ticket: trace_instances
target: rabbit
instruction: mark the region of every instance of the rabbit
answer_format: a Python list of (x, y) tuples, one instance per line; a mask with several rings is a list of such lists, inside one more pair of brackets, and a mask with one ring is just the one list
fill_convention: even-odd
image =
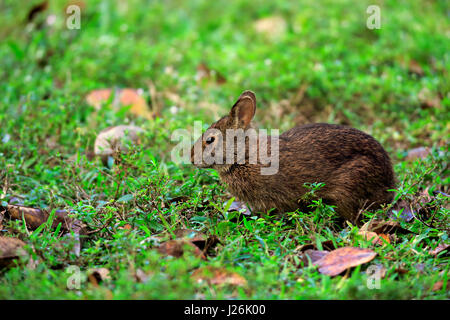
[(250, 163), (249, 138), (245, 142), (245, 157), (239, 160), (237, 156), (238, 148), (234, 147), (232, 153), (236, 156), (231, 163), (205, 162), (205, 152), (209, 148), (214, 156), (220, 151), (224, 157), (226, 150), (226, 129), (241, 129), (245, 131), (254, 129), (252, 122), (256, 109), (256, 97), (252, 91), (244, 91), (233, 106), (230, 113), (211, 125), (193, 145), (191, 151), (191, 161), (197, 168), (212, 168), (217, 170), (221, 181), (226, 184), (230, 193), (239, 201), (247, 203), (254, 212), (267, 212), (274, 208), (277, 213), (292, 212), (298, 209), (307, 213), (309, 202), (303, 197), (308, 190), (304, 183), (320, 182), (325, 184), (314, 194), (322, 199), (323, 203), (335, 206), (335, 210), (342, 218), (356, 224), (360, 224), (360, 209), (365, 208), (376, 209), (393, 201), (393, 189), (395, 185), (394, 171), (389, 156), (382, 146), (371, 136), (357, 129), (341, 125), (321, 123), (309, 124), (297, 126), (277, 136), (267, 137), (267, 144), (263, 144), (257, 149), (266, 148), (268, 152), (272, 153), (271, 140), (278, 139), (278, 171), (274, 174), (262, 174), (261, 169), (268, 166), (260, 161)]

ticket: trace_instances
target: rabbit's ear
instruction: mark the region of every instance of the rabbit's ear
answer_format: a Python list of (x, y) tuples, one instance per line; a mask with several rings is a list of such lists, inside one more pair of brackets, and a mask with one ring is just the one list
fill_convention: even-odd
[(256, 106), (256, 97), (252, 91), (244, 91), (233, 106), (230, 112), (230, 116), (233, 120), (235, 126), (244, 128), (248, 126), (255, 114)]

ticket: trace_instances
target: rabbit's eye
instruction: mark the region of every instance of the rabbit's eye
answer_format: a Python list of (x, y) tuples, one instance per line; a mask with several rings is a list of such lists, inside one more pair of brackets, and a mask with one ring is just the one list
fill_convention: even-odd
[(208, 137), (206, 140), (206, 143), (208, 144), (212, 144), (210, 143), (214, 142), (215, 138), (211, 136), (212, 137)]

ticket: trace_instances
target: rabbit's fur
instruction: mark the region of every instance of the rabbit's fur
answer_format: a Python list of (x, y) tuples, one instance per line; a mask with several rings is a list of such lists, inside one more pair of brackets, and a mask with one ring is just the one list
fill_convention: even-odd
[[(195, 163), (194, 156), (202, 158), (199, 152), (203, 152), (207, 146), (207, 139), (212, 146), (222, 142), (225, 154), (226, 129), (246, 129), (253, 128), (251, 121), (256, 111), (256, 97), (251, 91), (245, 91), (232, 108), (230, 114), (213, 123), (194, 145), (191, 152), (191, 161), (199, 168), (209, 167), (217, 170), (222, 181), (226, 183), (230, 192), (240, 201), (248, 203), (254, 212), (266, 212), (272, 208), (279, 212), (290, 212), (299, 208), (305, 212), (308, 208), (308, 202), (301, 198), (309, 190), (303, 186), (307, 183), (322, 182), (326, 184), (315, 194), (327, 204), (335, 205), (337, 211), (342, 217), (355, 223), (359, 222), (359, 212), (362, 207), (374, 209), (392, 201), (393, 193), (387, 190), (394, 188), (394, 173), (389, 156), (380, 144), (371, 136), (357, 129), (339, 125), (320, 123), (297, 126), (279, 135), (279, 171), (272, 175), (262, 175), (260, 170), (264, 165), (260, 163), (250, 164), (248, 160), (249, 146), (247, 141), (244, 163), (220, 164), (215, 163), (208, 165), (203, 162)], [(222, 133), (223, 141), (216, 139), (211, 143), (211, 136), (216, 134), (210, 129), (217, 129)], [(270, 151), (270, 142), (266, 147)]]

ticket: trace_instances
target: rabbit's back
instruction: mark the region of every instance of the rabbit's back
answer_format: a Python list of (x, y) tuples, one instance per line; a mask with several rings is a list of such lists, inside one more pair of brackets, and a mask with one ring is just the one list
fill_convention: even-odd
[(362, 206), (366, 205), (375, 208), (382, 204), (392, 201), (392, 193), (386, 190), (394, 188), (394, 175), (391, 162), (388, 155), (381, 145), (371, 136), (357, 129), (339, 125), (318, 123), (294, 127), (280, 135), (279, 162), (279, 173), (281, 180), (286, 181), (285, 187), (294, 193), (301, 194), (305, 192), (304, 183), (322, 182), (326, 184), (317, 194), (330, 204), (338, 206), (337, 211), (349, 220), (353, 220)]

